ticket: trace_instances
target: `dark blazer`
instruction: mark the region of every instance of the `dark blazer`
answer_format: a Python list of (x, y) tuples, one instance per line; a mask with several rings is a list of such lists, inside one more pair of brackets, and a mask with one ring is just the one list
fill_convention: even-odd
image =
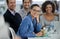
[(4, 16), (5, 22), (8, 22), (9, 23), (11, 28), (13, 28), (16, 33), (17, 33), (19, 26), (22, 20), (21, 16), (17, 13), (14, 14), (16, 15), (12, 15), (10, 11), (7, 9), (7, 10), (3, 16)]

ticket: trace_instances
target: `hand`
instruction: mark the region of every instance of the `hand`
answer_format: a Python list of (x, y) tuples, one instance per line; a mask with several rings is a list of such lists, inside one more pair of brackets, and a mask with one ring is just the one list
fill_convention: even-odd
[(40, 22), (39, 19), (40, 14), (37, 14), (36, 17), (38, 24)]
[(44, 33), (40, 32), (35, 35), (37, 36), (43, 36), (43, 34)]
[(21, 39), (21, 37), (17, 36), (15, 36), (14, 39)]

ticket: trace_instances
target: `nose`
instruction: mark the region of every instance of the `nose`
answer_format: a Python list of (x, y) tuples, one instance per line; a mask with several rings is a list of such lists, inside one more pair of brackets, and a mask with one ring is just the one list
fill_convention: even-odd
[(27, 2), (26, 5), (29, 5), (29, 2)]
[(14, 3), (13, 1), (12, 5), (16, 5), (15, 1)]

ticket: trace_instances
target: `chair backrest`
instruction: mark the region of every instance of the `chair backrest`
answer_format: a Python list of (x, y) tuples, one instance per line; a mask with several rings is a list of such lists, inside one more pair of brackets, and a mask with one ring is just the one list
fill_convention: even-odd
[(9, 29), (12, 35), (12, 39), (14, 39), (15, 35), (15, 32), (10, 26)]

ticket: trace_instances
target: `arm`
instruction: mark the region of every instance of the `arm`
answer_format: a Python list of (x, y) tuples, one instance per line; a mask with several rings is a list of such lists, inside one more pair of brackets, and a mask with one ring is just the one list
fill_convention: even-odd
[(29, 19), (24, 19), (21, 24), (17, 33), (19, 35), (23, 37), (34, 37), (36, 35), (32, 32), (27, 31), (29, 30), (29, 23), (30, 25)]
[[(36, 25), (35, 26), (36, 30), (35, 28), (36, 32), (35, 30), (36, 33), (40, 32), (42, 25), (40, 24), (40, 20), (39, 15), (38, 13), (34, 22)], [(36, 24), (35, 22), (36, 20)]]

